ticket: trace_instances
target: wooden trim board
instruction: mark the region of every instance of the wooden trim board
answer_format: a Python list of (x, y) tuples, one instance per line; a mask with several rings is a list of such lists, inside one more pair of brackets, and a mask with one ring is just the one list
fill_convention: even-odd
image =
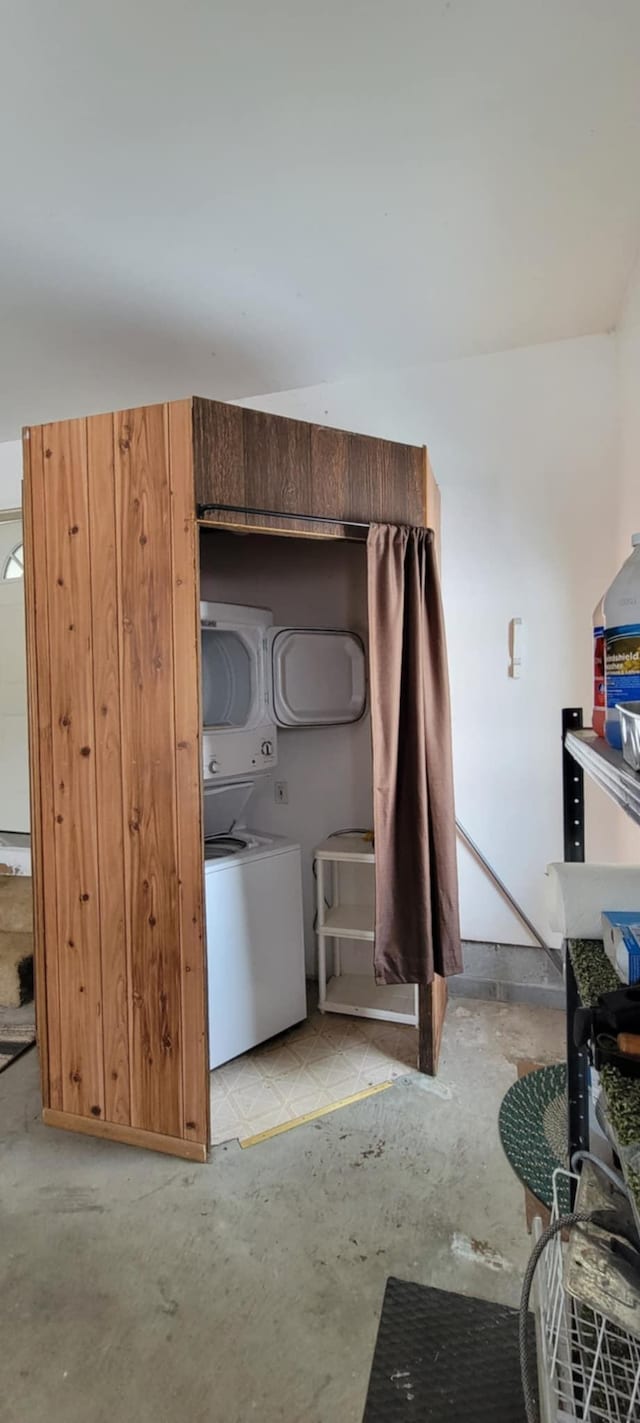
[(41, 817), (42, 809), (42, 796), (37, 728), (39, 717), (38, 679), (36, 657), (36, 613), (32, 499), (33, 489), (31, 477), (31, 441), (25, 436), (23, 443), (23, 464), (27, 477), (23, 484), (23, 536), (28, 553), (24, 570), (26, 636), (26, 661), (29, 747), (30, 825), (32, 860), (33, 902), (34, 968), (36, 995), (36, 1032), (38, 1045), (42, 1095), (44, 1103), (49, 1100), (49, 1052), (46, 1003), (46, 968), (43, 903), (44, 897), (41, 879), (42, 837)]
[(150, 1131), (139, 1128), (78, 1115), (45, 1107), (43, 1111), (43, 1122), (49, 1126), (162, 1153), (201, 1163), (207, 1162), (208, 1149), (205, 1144)]

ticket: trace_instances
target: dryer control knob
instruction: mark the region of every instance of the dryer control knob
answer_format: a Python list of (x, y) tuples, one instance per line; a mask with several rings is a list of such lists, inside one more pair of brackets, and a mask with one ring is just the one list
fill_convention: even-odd
[(215, 774), (219, 770), (218, 762), (214, 757), (209, 764), (209, 769), (210, 773)]
[(262, 755), (266, 757), (270, 757), (273, 753), (273, 743), (268, 740), (264, 740), (261, 746), (261, 751)]

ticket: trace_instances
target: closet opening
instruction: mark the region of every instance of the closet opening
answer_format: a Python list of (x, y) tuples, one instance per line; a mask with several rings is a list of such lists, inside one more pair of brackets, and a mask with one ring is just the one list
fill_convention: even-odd
[(362, 1092), (376, 1090), (417, 1064), (417, 989), (410, 985), (376, 986), (373, 967), (374, 851), (372, 832), (372, 758), (368, 676), (367, 559), (365, 540), (200, 527), (200, 571), (203, 745), (204, 866), (213, 1144), (232, 1138), (249, 1139)]

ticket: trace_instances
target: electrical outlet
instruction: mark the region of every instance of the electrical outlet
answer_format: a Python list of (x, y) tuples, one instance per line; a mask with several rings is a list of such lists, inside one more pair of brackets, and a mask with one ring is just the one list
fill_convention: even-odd
[(277, 804), (288, 804), (288, 785), (286, 781), (277, 781), (274, 788), (275, 800)]

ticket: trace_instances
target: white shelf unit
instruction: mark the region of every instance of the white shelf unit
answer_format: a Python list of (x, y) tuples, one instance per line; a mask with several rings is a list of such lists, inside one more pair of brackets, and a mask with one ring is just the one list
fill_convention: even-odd
[[(314, 855), (316, 878), (316, 931), (318, 944), (319, 1008), (321, 1012), (332, 1012), (418, 1026), (418, 989), (413, 985), (377, 985), (373, 976), (372, 949), (374, 937), (375, 854), (372, 844), (363, 835), (345, 834), (330, 837), (317, 846)], [(341, 866), (364, 866), (364, 873), (355, 877), (366, 890), (362, 902), (351, 902), (344, 898), (344, 877)], [(358, 941), (363, 945), (363, 972), (343, 972), (341, 940)], [(328, 951), (332, 954), (333, 975), (327, 980)]]

